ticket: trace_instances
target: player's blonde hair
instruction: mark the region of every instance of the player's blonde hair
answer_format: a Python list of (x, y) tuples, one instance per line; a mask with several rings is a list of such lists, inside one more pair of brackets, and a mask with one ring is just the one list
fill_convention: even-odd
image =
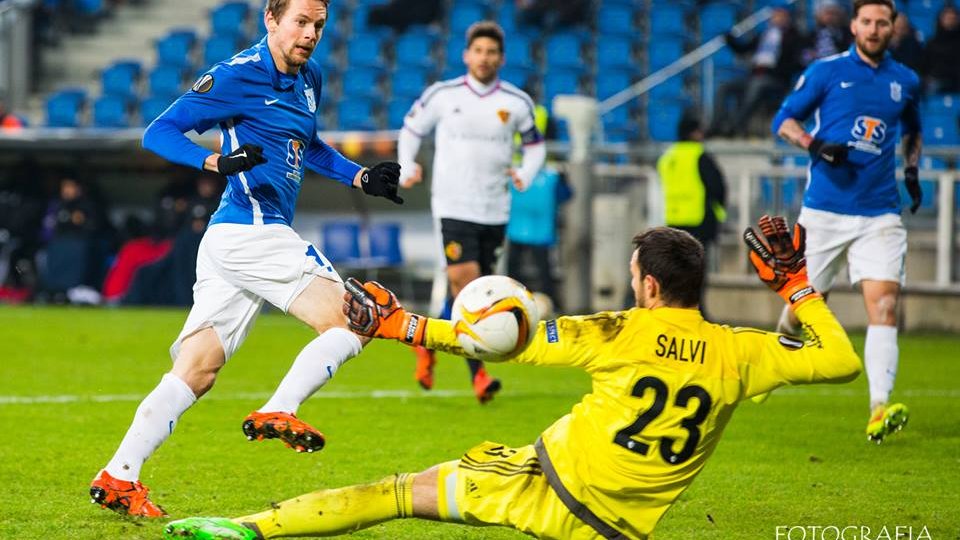
[[(276, 20), (280, 20), (280, 19), (289, 7), (289, 0), (268, 0), (266, 6), (265, 11), (271, 13)], [(329, 7), (330, 0), (318, 0), (323, 3), (325, 7)]]

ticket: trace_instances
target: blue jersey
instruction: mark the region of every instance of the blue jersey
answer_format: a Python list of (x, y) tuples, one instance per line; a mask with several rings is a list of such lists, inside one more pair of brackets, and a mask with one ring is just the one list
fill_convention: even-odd
[(221, 154), (228, 154), (246, 143), (261, 146), (266, 163), (229, 177), (221, 202), (210, 223), (264, 224), (269, 222), (291, 225), (305, 167), (350, 186), (360, 167), (323, 142), (317, 135), (316, 114), (322, 83), (317, 63), (311, 61), (301, 67), (296, 76), (277, 71), (265, 38), (261, 42), (212, 68), (195, 83), (192, 89), (178, 99), (144, 131), (142, 146), (173, 162), (201, 169), (210, 151), (192, 142), (183, 134), (193, 130), (200, 134), (217, 125), (221, 131)]
[(900, 134), (918, 134), (921, 129), (919, 115), (920, 82), (915, 72), (886, 55), (876, 69), (861, 60), (853, 45), (849, 51), (816, 62), (807, 69), (781, 107), (773, 122), (773, 131), (775, 135), (784, 119), (791, 118), (804, 122), (812, 113), (816, 125), (810, 134), (827, 142), (848, 144), (848, 163), (835, 167), (818, 158), (811, 161), (808, 183), (804, 198), (804, 206), (841, 214), (871, 216), (900, 212), (900, 200), (895, 178), (895, 151)]

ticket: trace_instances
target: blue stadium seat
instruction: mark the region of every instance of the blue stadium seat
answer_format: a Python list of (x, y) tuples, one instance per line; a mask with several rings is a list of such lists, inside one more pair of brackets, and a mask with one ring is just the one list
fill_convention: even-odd
[(159, 65), (149, 74), (149, 81), (150, 91), (153, 96), (164, 97), (177, 97), (182, 93), (183, 73), (181, 68), (177, 66), (167, 65)]
[(151, 123), (155, 119), (169, 107), (173, 100), (167, 97), (150, 97), (140, 102), (140, 111), (141, 125), (145, 127)]
[(929, 115), (922, 118), (923, 130), (923, 139), (925, 144), (932, 145), (960, 145), (960, 127), (958, 127), (958, 120), (956, 116), (933, 115)]
[(511, 83), (522, 89), (527, 87), (530, 81), (531, 76), (535, 74), (535, 70), (526, 68), (507, 65), (501, 69), (500, 74), (501, 79)]
[(512, 36), (516, 33), (517, 27), (517, 22), (515, 2), (511, 1), (505, 1), (500, 3), (500, 5), (496, 12), (495, 18), (498, 23), (503, 29), (506, 35)]
[(449, 30), (452, 35), (463, 35), (469, 27), (474, 23), (488, 18), (487, 11), (483, 6), (472, 4), (458, 4), (453, 6), (450, 12), (449, 23)]
[(74, 9), (81, 14), (89, 16), (94, 16), (102, 14), (104, 11), (104, 5), (103, 0), (74, 0), (71, 2), (73, 9)]
[(534, 69), (537, 66), (532, 54), (534, 41), (530, 35), (523, 33), (512, 35), (505, 45), (506, 63), (507, 66), (530, 69)]
[(246, 36), (245, 25), (252, 6), (246, 2), (236, 1), (224, 3), (210, 11), (210, 21), (213, 34), (221, 36), (230, 36), (235, 39)]
[(598, 72), (596, 83), (596, 94), (598, 99), (602, 101), (623, 90), (635, 82), (630, 72), (623, 70), (614, 70), (602, 70)]
[(377, 124), (375, 116), (375, 109), (373, 100), (350, 96), (349, 99), (342, 100), (337, 106), (338, 126), (339, 130), (347, 130), (368, 131), (377, 129)]
[(84, 90), (80, 89), (65, 89), (48, 96), (46, 102), (46, 112), (47, 118), (46, 125), (50, 127), (72, 128), (79, 127), (80, 123), (80, 113), (86, 101), (86, 94)]
[(545, 74), (543, 80), (545, 102), (551, 104), (555, 96), (559, 94), (580, 94), (580, 77), (579, 73), (575, 71), (559, 70), (554, 70)]
[(401, 266), (404, 262), (401, 246), (401, 224), (394, 222), (383, 222), (381, 223), (373, 223), (368, 227), (369, 250), (369, 256), (372, 264), (382, 267), (390, 267)]
[(108, 67), (101, 73), (102, 91), (104, 95), (109, 95), (121, 98), (131, 103), (135, 98), (137, 92), (136, 85), (139, 71), (128, 64), (115, 64)]
[[(462, 59), (465, 48), (465, 39), (455, 36), (452, 36), (446, 41), (444, 54), (445, 58), (445, 65), (448, 69), (452, 67), (456, 67), (460, 70), (464, 70), (464, 67)], [(507, 62), (510, 62), (510, 58), (508, 54)]]
[(676, 75), (653, 87), (648, 94), (651, 100), (658, 103), (673, 102), (687, 102), (689, 99), (685, 92), (682, 75)]
[(634, 36), (638, 30), (635, 20), (636, 20), (635, 10), (632, 6), (614, 4), (605, 2), (600, 5), (597, 16), (597, 20), (598, 34), (605, 36), (613, 35)]
[(186, 68), (192, 64), (190, 57), (197, 36), (191, 31), (180, 30), (171, 32), (157, 41), (156, 46), (159, 64), (164, 64), (178, 66), (182, 68)]
[(422, 68), (398, 67), (394, 72), (392, 76), (392, 96), (396, 99), (406, 99), (412, 102), (421, 95), (428, 85), (429, 75), (428, 71)]
[(738, 17), (738, 9), (737, 5), (726, 1), (710, 2), (700, 10), (701, 34), (701, 40), (705, 42), (714, 37), (723, 34), (736, 24)]
[(582, 70), (584, 68), (583, 53), (583, 40), (579, 34), (572, 32), (563, 32), (552, 35), (548, 38), (545, 45), (545, 52), (547, 68), (549, 70), (557, 68), (574, 69)]
[(351, 69), (355, 67), (375, 67), (382, 68), (386, 64), (382, 52), (387, 41), (380, 35), (372, 33), (363, 37), (363, 39), (355, 39), (350, 41), (347, 46), (347, 62)]
[(127, 98), (110, 95), (105, 95), (95, 101), (93, 107), (93, 126), (103, 128), (124, 128), (130, 126), (130, 120), (128, 103)]
[(596, 61), (598, 69), (598, 74), (609, 68), (626, 68), (635, 69), (637, 64), (635, 58), (633, 41), (630, 37), (618, 35), (601, 35), (597, 37), (596, 48)]
[(204, 46), (203, 61), (203, 65), (208, 69), (217, 63), (231, 58), (238, 50), (238, 41), (236, 36), (230, 35), (214, 35), (207, 40)]
[(680, 36), (685, 36), (688, 32), (686, 21), (687, 11), (684, 5), (672, 2), (658, 4), (649, 14), (649, 30), (652, 43), (657, 43), (661, 37)]
[(397, 66), (409, 66), (430, 67), (434, 65), (434, 55), (433, 50), (437, 40), (435, 35), (427, 31), (422, 27), (416, 27), (402, 35), (395, 41), (395, 55)]
[(665, 38), (654, 40), (648, 50), (648, 55), (649, 71), (652, 73), (668, 65), (683, 56), (684, 52), (684, 43), (682, 39), (674, 38), (671, 39)]
[(403, 127), (405, 117), (414, 102), (411, 100), (394, 98), (387, 106), (387, 125), (388, 129), (399, 129)]
[(322, 248), (323, 255), (333, 264), (349, 266), (357, 263), (361, 260), (360, 243), (360, 227), (359, 223), (347, 221), (330, 221), (323, 224), (321, 228)]
[(651, 139), (664, 142), (676, 140), (678, 123), (682, 117), (683, 111), (681, 106), (677, 105), (663, 105), (655, 108), (650, 106), (647, 113), (648, 127), (648, 133)]
[(357, 97), (376, 98), (382, 95), (381, 83), (382, 79), (382, 70), (374, 68), (355, 68), (345, 71), (342, 77), (342, 96), (346, 99), (351, 99)]

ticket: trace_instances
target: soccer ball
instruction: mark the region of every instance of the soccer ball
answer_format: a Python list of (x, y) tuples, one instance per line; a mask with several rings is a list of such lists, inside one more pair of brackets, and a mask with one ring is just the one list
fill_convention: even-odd
[(507, 359), (523, 351), (531, 340), (539, 322), (538, 308), (531, 293), (520, 283), (508, 277), (494, 275), (481, 277), (469, 283), (457, 296), (452, 306), (452, 320), (457, 338), (468, 357), (484, 360)]

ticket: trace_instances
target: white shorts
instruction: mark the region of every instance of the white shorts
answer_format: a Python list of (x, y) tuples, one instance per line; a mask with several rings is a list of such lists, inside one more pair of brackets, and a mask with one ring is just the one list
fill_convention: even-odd
[(253, 225), (237, 224), (215, 224), (206, 231), (199, 247), (197, 263), (197, 280), (193, 288), (194, 303), (182, 331), (169, 350), (175, 361), (182, 340), (204, 328), (212, 327), (218, 335), (227, 359), (239, 348), (254, 322), (264, 300), (285, 312), (296, 298), (316, 276), (338, 282), (343, 280), (326, 258), (288, 226), (280, 224)]
[(797, 221), (806, 228), (806, 256), (808, 272), (811, 284), (819, 291), (826, 292), (830, 290), (840, 269), (845, 254), (851, 285), (863, 280), (892, 281), (903, 285), (905, 277), (905, 259), (907, 248), (907, 235), (900, 216), (896, 214), (885, 214), (878, 216), (860, 216), (839, 214), (803, 207)]

